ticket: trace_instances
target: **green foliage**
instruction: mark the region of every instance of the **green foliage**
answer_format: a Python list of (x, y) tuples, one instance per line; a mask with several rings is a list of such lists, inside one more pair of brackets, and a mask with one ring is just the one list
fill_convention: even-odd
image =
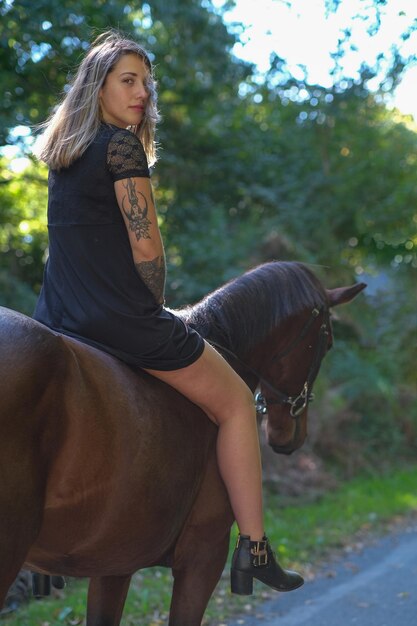
[(36, 301), (36, 296), (30, 287), (15, 277), (13, 277), (4, 270), (0, 270), (0, 306), (4, 306), (8, 308), (22, 312), (30, 316), (33, 312)]
[(30, 165), (23, 172), (15, 173), (9, 169), (4, 158), (0, 163), (1, 172), (3, 176), (0, 188), (0, 304), (31, 314), (35, 303), (35, 293), (39, 291), (42, 280), (44, 262), (47, 248), (46, 213), (47, 197), (46, 170), (36, 165)]
[(345, 343), (339, 347), (344, 357), (335, 362), (331, 377), (335, 384), (343, 386), (343, 395), (352, 411), (359, 416), (345, 431), (348, 436), (362, 442), (362, 456), (369, 459), (382, 457), (381, 465), (389, 459), (405, 457), (413, 458), (417, 451), (417, 379), (412, 347), (415, 339), (415, 303), (412, 298), (413, 288), (412, 281), (406, 278), (404, 268), (400, 268), (392, 275), (388, 275), (386, 288), (359, 306), (363, 334), (359, 345)]
[(380, 282), (382, 288), (360, 298), (345, 309), (341, 309), (333, 323), (336, 340), (334, 348), (324, 361), (320, 378), (326, 381), (326, 389), (318, 386), (318, 403), (314, 405), (315, 435), (314, 450), (322, 458), (330, 462), (332, 469), (349, 476), (363, 468), (369, 469), (376, 461), (381, 469), (402, 459), (414, 459), (417, 451), (417, 381), (413, 355), (415, 339), (415, 301), (413, 297), (413, 280), (406, 267), (400, 266), (394, 271), (386, 272)]
[(279, 506), (279, 496), (268, 496), (268, 513), (266, 517), (266, 525), (271, 541), (278, 546), (278, 552), (281, 556), (301, 562), (312, 562), (323, 553), (323, 548), (334, 548), (349, 544), (353, 535), (359, 531), (371, 528), (375, 531), (383, 527), (384, 523), (398, 515), (402, 515), (417, 511), (416, 481), (417, 473), (415, 466), (402, 471), (371, 477), (361, 476), (343, 485), (335, 492), (326, 494), (320, 501), (309, 506), (304, 505), (287, 507), (276, 516)]
[(175, 244), (169, 246), (169, 263), (168, 271), (170, 278), (167, 290), (167, 302), (183, 303), (195, 302), (211, 291), (216, 284), (222, 284), (242, 273), (251, 265), (250, 255), (255, 256), (259, 226), (256, 220), (246, 221), (245, 229), (241, 229), (227, 218), (224, 211), (219, 207), (214, 205), (211, 209), (207, 198), (202, 198), (195, 207), (189, 207), (196, 215), (196, 219), (190, 219), (183, 231), (178, 230), (176, 236), (172, 237), (172, 233), (168, 229), (168, 238), (172, 238)]
[(213, 86), (219, 81), (219, 67), (221, 67), (222, 82), (229, 92), (233, 91), (236, 78), (243, 77), (241, 68), (245, 64), (236, 64), (236, 72), (228, 58), (228, 53), (235, 40), (227, 31), (220, 17), (211, 10), (211, 3), (207, 1), (204, 8), (198, 0), (183, 0), (179, 2), (154, 1), (150, 4), (138, 3), (134, 6), (122, 0), (96, 0), (64, 0), (60, 2), (32, 0), (0, 0), (0, 15), (2, 22), (0, 41), (0, 91), (4, 94), (0, 110), (0, 128), (5, 131), (0, 137), (0, 146), (7, 140), (7, 130), (20, 125), (32, 125), (43, 121), (56, 102), (95, 34), (110, 28), (116, 28), (136, 36), (156, 56), (162, 89), (179, 119), (187, 115), (186, 101), (191, 97), (197, 106), (208, 97), (214, 102)]
[(0, 139), (0, 145), (4, 144), (7, 137), (7, 130), (19, 125), (32, 125), (43, 121), (62, 93), (69, 76), (88, 46), (95, 30), (103, 30), (112, 25), (127, 29), (132, 25), (128, 17), (131, 10), (127, 4), (102, 0), (64, 0), (57, 2), (34, 0), (22, 0), (16, 1), (0, 0), (0, 15), (2, 26), (0, 41), (0, 92), (4, 94), (0, 114), (0, 128), (4, 129)]
[[(257, 94), (263, 100), (257, 107), (252, 105), (253, 117), (251, 124), (257, 131), (255, 172), (258, 189), (245, 188), (247, 193), (261, 200), (266, 229), (278, 229), (293, 240), (313, 262), (329, 265), (336, 259), (346, 267), (345, 276), (355, 270), (386, 266), (403, 254), (403, 262), (417, 265), (414, 240), (416, 229), (413, 219), (417, 193), (413, 180), (417, 169), (416, 153), (417, 135), (394, 113), (388, 111), (366, 90), (364, 76), (361, 83), (349, 85), (342, 93), (337, 86), (332, 89), (303, 85), (303, 91), (309, 94), (304, 102), (291, 102), (284, 95), (291, 87), (278, 86), (276, 95), (267, 85)], [(265, 191), (260, 197), (259, 188)]]

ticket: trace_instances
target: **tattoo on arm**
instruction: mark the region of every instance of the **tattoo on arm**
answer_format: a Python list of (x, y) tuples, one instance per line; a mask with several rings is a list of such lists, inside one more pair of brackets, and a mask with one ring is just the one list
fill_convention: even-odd
[[(136, 184), (130, 177), (122, 186), (127, 190), (122, 200), (122, 209), (128, 221), (128, 226), (130, 230), (134, 232), (137, 240), (151, 238), (149, 233), (151, 222), (148, 218), (148, 203), (144, 194), (136, 190)], [(125, 205), (125, 200), (130, 206), (129, 210), (126, 210)]]
[(135, 266), (137, 271), (144, 282), (155, 298), (156, 302), (162, 305), (164, 301), (165, 281), (166, 272), (165, 267), (165, 261), (164, 256), (156, 256), (152, 261), (135, 262)]

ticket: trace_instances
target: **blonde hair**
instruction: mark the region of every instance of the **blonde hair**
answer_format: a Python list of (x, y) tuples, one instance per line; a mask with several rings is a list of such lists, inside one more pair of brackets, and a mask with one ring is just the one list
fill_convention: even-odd
[(153, 75), (153, 68), (147, 52), (138, 44), (114, 30), (110, 30), (96, 38), (79, 67), (69, 91), (56, 110), (42, 126), (45, 130), (36, 144), (35, 155), (52, 169), (66, 168), (82, 155), (97, 134), (101, 120), (99, 101), (99, 94), (108, 74), (113, 70), (116, 64), (123, 55), (135, 54), (142, 59), (149, 70), (148, 82), (146, 86), (149, 94), (144, 119), (137, 127), (129, 127), (141, 140), (150, 166), (156, 161), (155, 129), (158, 119), (156, 84)]

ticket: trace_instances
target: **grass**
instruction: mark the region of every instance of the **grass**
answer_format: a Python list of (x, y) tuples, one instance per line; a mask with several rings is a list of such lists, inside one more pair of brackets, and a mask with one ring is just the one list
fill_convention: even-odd
[[(417, 511), (417, 465), (404, 470), (395, 471), (381, 477), (360, 477), (343, 485), (335, 491), (327, 494), (315, 503), (304, 504), (300, 502), (281, 509), (279, 495), (266, 495), (266, 529), (283, 566), (297, 568), (308, 575), (312, 572), (319, 562), (335, 550), (350, 544), (359, 533), (381, 533), (392, 519), (409, 515)], [(133, 577), (121, 626), (161, 626), (166, 624), (171, 592), (171, 576), (169, 570), (155, 568), (151, 570), (143, 570)], [(16, 613), (3, 620), (3, 626), (81, 626), (84, 622), (87, 582), (83, 581), (71, 581), (66, 590), (57, 597), (31, 602)], [(228, 587), (228, 568), (226, 568), (207, 609), (204, 625), (209, 626), (221, 626), (233, 616), (252, 610), (254, 606), (270, 596), (263, 586), (257, 587), (256, 594), (248, 599), (230, 595)]]

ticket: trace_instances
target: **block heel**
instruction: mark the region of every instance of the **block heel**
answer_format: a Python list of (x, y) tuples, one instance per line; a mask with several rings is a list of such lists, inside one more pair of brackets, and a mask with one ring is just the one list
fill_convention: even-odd
[(248, 573), (237, 570), (231, 569), (231, 592), (235, 594), (242, 595), (251, 595), (253, 592), (253, 577)]
[(259, 541), (251, 541), (249, 536), (239, 535), (236, 547), (232, 557), (231, 576), (231, 592), (241, 595), (250, 595), (253, 591), (253, 579), (256, 579), (273, 589), (283, 592), (293, 590), (303, 585), (304, 581), (302, 577), (296, 572), (289, 570), (284, 570), (276, 560), (266, 537)]
[(51, 595), (51, 578), (49, 575), (38, 573), (32, 573), (32, 587), (33, 597), (40, 598)]

